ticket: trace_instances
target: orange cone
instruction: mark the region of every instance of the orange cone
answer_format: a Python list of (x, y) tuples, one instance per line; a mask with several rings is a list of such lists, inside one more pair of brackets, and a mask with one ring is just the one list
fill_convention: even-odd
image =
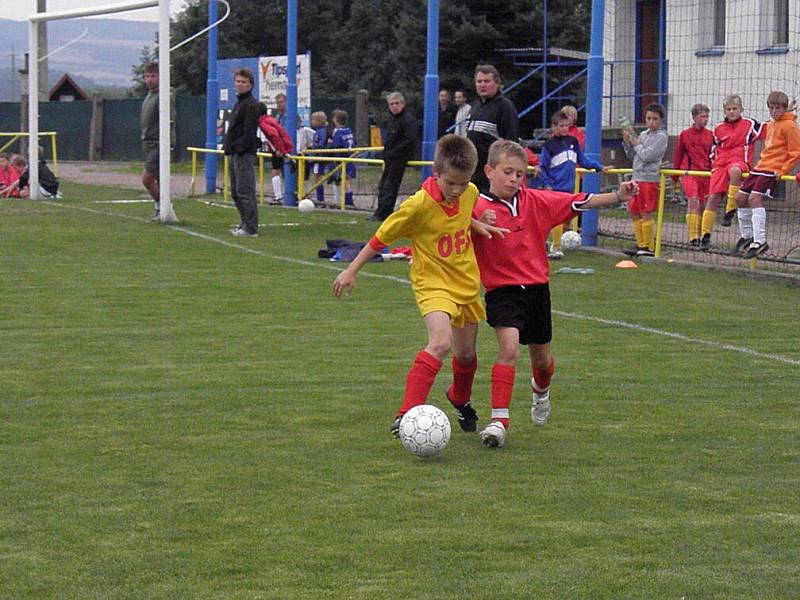
[(622, 260), (615, 265), (616, 268), (625, 269), (633, 269), (638, 268), (635, 262), (634, 262), (630, 260)]

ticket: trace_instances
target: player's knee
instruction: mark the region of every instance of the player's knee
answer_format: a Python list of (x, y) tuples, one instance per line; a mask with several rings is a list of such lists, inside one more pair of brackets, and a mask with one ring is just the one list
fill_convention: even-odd
[(441, 360), (441, 359), (449, 354), (452, 346), (451, 340), (442, 338), (444, 339), (431, 339), (426, 350), (435, 357)]

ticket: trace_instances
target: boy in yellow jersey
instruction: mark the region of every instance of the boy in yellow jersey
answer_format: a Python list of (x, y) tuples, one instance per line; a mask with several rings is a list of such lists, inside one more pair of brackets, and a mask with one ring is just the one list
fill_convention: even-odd
[(483, 236), (502, 235), (508, 231), (471, 219), (478, 195), (478, 189), (470, 181), (478, 161), (477, 151), (470, 140), (454, 135), (444, 135), (437, 144), (434, 159), (434, 176), (426, 180), (419, 191), (402, 203), (399, 209), (388, 217), (352, 263), (334, 279), (332, 289), (336, 298), (352, 290), (358, 271), (385, 246), (400, 238), (412, 240), (413, 258), (410, 275), (413, 292), (428, 333), (428, 344), (417, 353), (407, 377), (402, 403), (390, 430), (397, 437), (402, 416), (414, 406), (424, 404), (444, 359), (452, 348), (453, 381), (446, 395), (456, 409), (460, 427), (465, 431), (476, 431), (478, 418), (470, 402), (472, 383), (477, 368), (476, 343), (478, 323), (486, 317), (480, 294), (480, 279), (471, 237), (473, 231)]

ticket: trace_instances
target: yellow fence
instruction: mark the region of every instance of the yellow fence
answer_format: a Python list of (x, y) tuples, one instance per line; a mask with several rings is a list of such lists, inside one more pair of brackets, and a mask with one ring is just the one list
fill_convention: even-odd
[[(57, 132), (39, 132), (39, 136), (46, 136), (50, 137), (51, 144), (53, 173), (58, 176), (57, 143)], [(9, 147), (16, 142), (22, 137), (28, 137), (30, 133), (24, 132), (0, 132), (0, 141), (4, 138), (12, 138), (1, 146), (0, 147), (0, 152), (4, 152)]]

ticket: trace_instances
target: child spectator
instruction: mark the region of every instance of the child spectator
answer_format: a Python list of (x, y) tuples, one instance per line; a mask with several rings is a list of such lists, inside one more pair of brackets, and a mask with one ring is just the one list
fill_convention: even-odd
[[(608, 168), (585, 156), (582, 151), (581, 146), (577, 138), (569, 134), (571, 120), (564, 112), (559, 111), (551, 115), (552, 135), (546, 142), (542, 148), (540, 157), (542, 186), (546, 189), (570, 193), (574, 192), (576, 173), (576, 167), (580, 166), (584, 168), (607, 172)], [(553, 230), (553, 245), (548, 257), (552, 259), (560, 259), (564, 256), (561, 247), (561, 238), (565, 227), (568, 223), (557, 225)]]
[(578, 114), (577, 110), (574, 106), (569, 105), (562, 107), (561, 111), (569, 120), (569, 125), (568, 134), (576, 138), (582, 151), (585, 150), (585, 134), (581, 127), (577, 127), (577, 122)]
[[(332, 112), (332, 120), (334, 127), (332, 134), (331, 133), (330, 147), (337, 149), (350, 149), (354, 147), (354, 137), (351, 128), (347, 126), (348, 120), (348, 113), (342, 109), (337, 109)], [(347, 163), (344, 167), (346, 174), (345, 205), (352, 207), (354, 206), (351, 180), (355, 179), (356, 175), (356, 168), (354, 163)], [(341, 178), (340, 172), (336, 172), (330, 179), (334, 182), (338, 182)], [(343, 154), (342, 157), (348, 158), (348, 154)]]
[[(707, 105), (697, 103), (691, 109), (693, 124), (679, 135), (673, 158), (673, 168), (677, 170), (709, 171), (711, 167), (710, 154), (713, 141), (713, 134), (706, 128), (710, 111)], [(690, 244), (694, 248), (699, 248), (701, 237), (701, 220), (702, 210), (708, 198), (709, 181), (707, 177), (683, 175), (680, 180), (687, 203), (687, 210), (686, 219)], [(677, 181), (677, 176), (672, 178)]]
[(283, 203), (283, 187), (281, 176), (284, 164), (284, 156), (291, 153), (293, 149), (291, 138), (276, 118), (268, 114), (265, 102), (258, 102), (259, 114), (259, 129), (266, 140), (269, 150), (272, 155), (271, 161), (272, 167), (272, 184), (276, 204)]
[(627, 131), (623, 130), (623, 146), (627, 155), (633, 162), (633, 180), (638, 183), (638, 192), (627, 205), (632, 221), (636, 244), (634, 248), (624, 250), (625, 254), (632, 256), (654, 256), (654, 222), (651, 214), (657, 210), (659, 193), (660, 163), (667, 148), (668, 140), (666, 132), (662, 128), (665, 109), (660, 103), (650, 103), (645, 110), (645, 121), (647, 128), (635, 138)]
[(771, 195), (772, 189), (782, 176), (791, 173), (800, 159), (800, 133), (796, 121), (796, 115), (788, 110), (789, 102), (788, 97), (783, 91), (773, 91), (768, 95), (767, 103), (771, 119), (767, 125), (765, 142), (760, 155), (760, 159), (736, 195), (736, 203), (741, 237), (737, 242), (734, 253), (744, 252), (744, 258), (751, 259), (765, 252), (769, 247), (766, 238), (766, 209), (763, 204), (764, 195)]
[(427, 346), (418, 352), (408, 374), (402, 402), (390, 430), (397, 437), (402, 416), (414, 406), (425, 403), (443, 360), (452, 348), (453, 381), (446, 395), (456, 409), (460, 426), (463, 431), (476, 431), (478, 417), (470, 402), (472, 383), (477, 367), (475, 347), (478, 324), (486, 316), (480, 296), (480, 281), (473, 244), (470, 239), (471, 227), (480, 235), (502, 234), (502, 230), (481, 223), (471, 218), (478, 196), (478, 189), (470, 181), (478, 159), (474, 145), (466, 138), (450, 134), (442, 137), (437, 143), (434, 159), (434, 175), (426, 180), (419, 191), (402, 203), (398, 210), (387, 217), (375, 234), (350, 265), (335, 278), (332, 288), (336, 298), (352, 290), (358, 271), (385, 246), (400, 237), (412, 240), (414, 257), (410, 275), (413, 291), (428, 333)]
[[(11, 166), (19, 175), (18, 179), (10, 185), (6, 187), (4, 192), (2, 193), (3, 197), (17, 197), (26, 198), (30, 197), (29, 175), (27, 162), (21, 155), (13, 155), (11, 159)], [(59, 186), (59, 180), (47, 166), (44, 158), (39, 158), (39, 196), (43, 198), (57, 197)]]
[[(311, 114), (310, 120), (311, 126), (314, 132), (311, 149), (323, 149), (327, 146), (328, 132), (328, 121), (325, 112), (321, 111), (316, 111)], [(311, 164), (311, 169), (314, 175), (314, 181), (318, 186), (316, 189), (316, 199), (318, 203), (324, 203), (325, 199), (324, 188), (320, 183), (325, 171), (325, 163), (321, 162), (315, 162)]]
[(548, 264), (544, 242), (552, 227), (587, 209), (615, 205), (632, 197), (636, 190), (635, 182), (624, 182), (617, 191), (603, 194), (571, 193), (520, 188), (524, 180), (527, 160), (523, 148), (514, 142), (499, 139), (490, 147), (485, 171), (490, 184), (489, 193), (479, 196), (473, 215), (482, 222), (513, 231), (512, 235), (490, 239), (472, 236), (483, 286), (489, 324), (495, 329), (499, 350), (491, 375), (491, 421), (479, 436), (487, 447), (503, 447), (509, 425), (509, 410), (515, 378), (515, 368), (520, 344), (528, 346), (532, 372), (532, 402), (531, 417), (535, 425), (543, 426), (551, 413), (550, 386), (554, 370), (554, 360), (550, 345), (552, 333)]
[[(7, 188), (16, 182), (19, 178), (19, 174), (15, 168), (11, 166), (7, 153), (0, 153), (0, 196), (9, 197), (4, 193)], [(17, 195), (18, 197), (18, 189), (16, 189)]]
[(712, 173), (709, 186), (709, 198), (702, 216), (701, 229), (702, 238), (700, 244), (701, 250), (709, 250), (711, 243), (711, 234), (716, 218), (718, 202), (727, 194), (727, 202), (724, 216), (720, 225), (730, 226), (736, 207), (735, 199), (741, 183), (743, 172), (749, 171), (754, 149), (754, 141), (764, 136), (764, 129), (760, 123), (751, 118), (742, 116), (742, 101), (739, 95), (729, 95), (723, 100), (724, 120), (715, 127), (713, 135), (714, 141), (712, 148)]

